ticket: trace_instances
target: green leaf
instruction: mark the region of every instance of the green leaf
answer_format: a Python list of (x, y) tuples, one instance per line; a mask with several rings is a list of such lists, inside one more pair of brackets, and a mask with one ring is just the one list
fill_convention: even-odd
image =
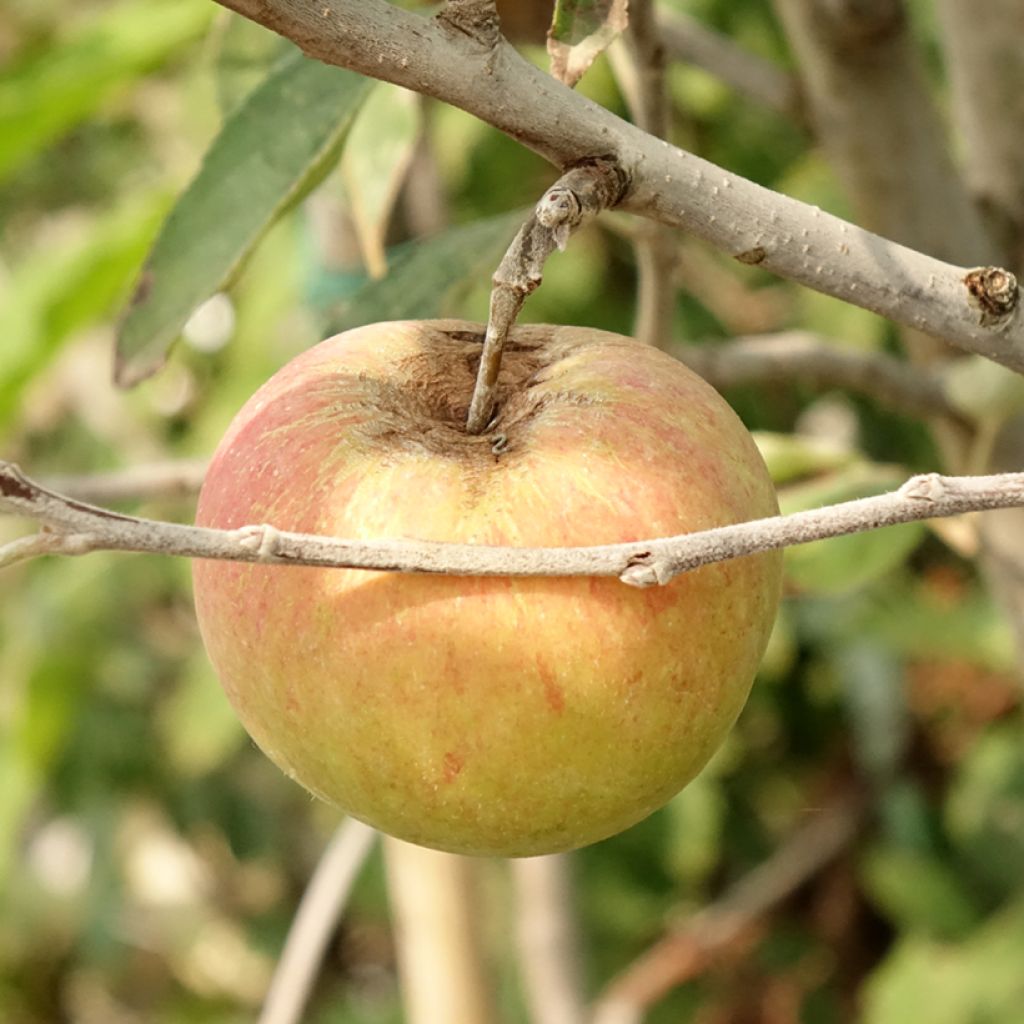
[[(840, 593), (861, 587), (877, 579), (906, 560), (926, 534), (926, 528), (921, 522), (901, 525), (844, 536), (792, 547), (786, 550), (786, 567), (790, 581), (801, 589), (815, 593)], [(905, 477), (901, 473), (882, 467), (862, 464), (780, 491), (780, 512), (787, 514), (886, 492), (897, 488)]]
[(214, 8), (201, 0), (153, 0), (143, 4), (135, 0), (113, 6), (84, 22), (65, 38), (0, 74), (0, 182), (7, 178), (36, 153), (95, 112), (127, 86), (189, 42), (199, 37), (209, 24)]
[(26, 382), (46, 367), (72, 332), (108, 316), (123, 298), (168, 206), (168, 196), (162, 191), (129, 199), (83, 226), (83, 236), (68, 241), (56, 251), (50, 248), (25, 255), (0, 292), (0, 336), (5, 339), (4, 359), (0, 362), (0, 427), (21, 407), (22, 389)]
[(759, 431), (752, 434), (775, 484), (779, 485), (809, 476), (846, 467), (860, 460), (861, 455), (849, 447), (828, 439), (804, 435)]
[(946, 817), (951, 837), (971, 874), (997, 897), (1013, 892), (1021, 885), (1024, 860), (1024, 759), (1019, 726), (1009, 724), (983, 736), (969, 754), (956, 779), (946, 807)]
[(203, 166), (170, 215), (148, 259), (119, 333), (115, 371), (117, 383), (128, 387), (157, 371), (192, 311), (229, 281), (272, 223), (318, 181), (334, 159), (347, 127), (370, 88), (369, 79), (307, 59), (297, 52), (288, 56), (231, 116), (205, 156)]
[(909, 1021), (926, 1021), (930, 1024), (1020, 1024), (1024, 995), (1024, 904), (1018, 903), (991, 920), (963, 943), (953, 944), (931, 941), (919, 936), (908, 937), (899, 942), (870, 980), (864, 993), (863, 1024), (905, 1024)]
[(432, 238), (398, 247), (390, 254), (390, 272), (381, 280), (367, 283), (333, 306), (327, 317), (330, 332), (335, 333), (362, 324), (387, 320), (420, 319), (439, 316), (449, 311), (447, 304), (453, 291), (473, 280), (488, 280), (518, 229), (528, 215), (528, 211), (518, 211), (451, 229)]
[(211, 34), (211, 53), (217, 101), (222, 115), (229, 115), (263, 81), (277, 62), (288, 52), (289, 44), (286, 40), (253, 21), (228, 11), (223, 11)]
[(371, 277), (380, 279), (386, 272), (385, 237), (394, 206), (414, 152), (420, 124), (420, 107), (412, 92), (381, 82), (374, 88), (354, 122), (342, 156), (340, 168), (364, 262)]
[(978, 913), (965, 892), (962, 879), (953, 867), (934, 856), (917, 851), (886, 846), (872, 850), (867, 855), (862, 866), (862, 879), (867, 896), (898, 930), (924, 933), (939, 938), (955, 938), (967, 934), (977, 923)]
[(551, 59), (551, 74), (571, 87), (574, 86), (594, 61), (628, 25), (628, 0), (556, 0), (552, 25), (548, 38), (548, 49)]

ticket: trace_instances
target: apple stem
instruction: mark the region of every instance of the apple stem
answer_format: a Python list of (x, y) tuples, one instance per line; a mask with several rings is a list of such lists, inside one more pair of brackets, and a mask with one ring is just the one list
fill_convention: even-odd
[(466, 426), (469, 434), (483, 434), (492, 422), (496, 405), (497, 389), (504, 345), (526, 299), (541, 284), (544, 264), (555, 249), (564, 250), (570, 236), (585, 220), (618, 203), (626, 192), (627, 178), (619, 165), (608, 159), (595, 159), (572, 168), (544, 193), (531, 215), (517, 233), (493, 275), (488, 323)]

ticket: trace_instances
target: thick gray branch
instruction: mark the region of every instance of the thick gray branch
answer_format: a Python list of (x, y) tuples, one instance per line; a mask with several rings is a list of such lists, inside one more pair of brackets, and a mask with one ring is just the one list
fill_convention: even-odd
[(0, 550), (0, 567), (43, 553), (82, 554), (98, 550), (145, 552), (179, 556), (284, 565), (302, 565), (482, 576), (612, 576), (639, 587), (667, 583), (679, 574), (708, 564), (754, 553), (906, 522), (998, 508), (1024, 507), (1024, 472), (974, 477), (946, 477), (935, 473), (913, 477), (896, 492), (798, 513), (731, 525), (701, 532), (646, 541), (573, 548), (511, 548), (409, 541), (355, 541), (282, 531), (263, 523), (232, 530), (217, 530), (132, 517), (79, 502), (40, 486), (10, 463), (0, 462), (0, 512), (33, 519), (44, 527), (45, 547), (33, 547), (23, 539)]
[(968, 270), (913, 251), (732, 174), (653, 137), (564, 86), (523, 59), (506, 43), (491, 49), (445, 25), (378, 0), (340, 3), (336, 0), (216, 0), (222, 4), (292, 39), (310, 56), (413, 89), (469, 111), (565, 169), (589, 158), (608, 156), (616, 160), (632, 182), (622, 207), (660, 222), (682, 228), (724, 250), (774, 272), (1020, 370), (1024, 370), (1024, 319), (1018, 305), (997, 323), (982, 322), (963, 281)]

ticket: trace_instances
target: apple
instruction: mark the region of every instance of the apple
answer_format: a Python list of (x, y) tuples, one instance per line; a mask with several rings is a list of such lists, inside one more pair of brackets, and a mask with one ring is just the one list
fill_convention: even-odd
[[(746, 699), (778, 607), (781, 567), (780, 553), (770, 552), (700, 568), (661, 587), (635, 589), (613, 578), (488, 578), (198, 561), (194, 569), (195, 600), (203, 640), (225, 691), (256, 743), (293, 779), (355, 817), (409, 842), (467, 854), (521, 856), (573, 849), (623, 830), (664, 804), (702, 768), (724, 739)], [(483, 336), (480, 325), (449, 320), (373, 324), (331, 338), (292, 360), (254, 395), (235, 418), (212, 460), (197, 508), (199, 525), (230, 529), (249, 524), (355, 539), (400, 538), (530, 547), (592, 545), (673, 535), (776, 514), (776, 494), (757, 449), (738, 417), (711, 387), (670, 356), (627, 338), (592, 329), (530, 325), (514, 329), (503, 357), (496, 418), (481, 437), (464, 428)]]

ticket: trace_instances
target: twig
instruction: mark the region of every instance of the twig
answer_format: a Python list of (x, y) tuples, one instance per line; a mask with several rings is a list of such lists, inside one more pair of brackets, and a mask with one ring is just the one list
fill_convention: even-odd
[(639, 1024), (648, 1008), (672, 988), (704, 971), (722, 951), (738, 940), (767, 913), (775, 908), (844, 851), (856, 836), (863, 814), (859, 804), (849, 800), (820, 812), (799, 829), (774, 855), (730, 887), (722, 897), (694, 916), (687, 924), (662, 939), (613, 981), (596, 1004), (593, 1024)]
[(383, 0), (338, 4), (323, 0), (216, 0), (223, 5), (295, 41), (310, 56), (424, 93), (470, 112), (564, 168), (601, 155), (614, 159), (625, 172), (629, 186), (620, 207), (662, 223), (679, 227), (748, 262), (994, 360), (1019, 371), (1024, 370), (1024, 320), (1018, 304), (997, 322), (983, 321), (964, 284), (967, 268), (946, 263), (885, 239), (793, 199), (768, 190), (653, 137), (555, 81), (503, 43), (490, 50), (423, 17)]
[(956, 417), (960, 415), (949, 400), (939, 375), (924, 368), (915, 369), (899, 359), (880, 353), (865, 353), (841, 348), (809, 332), (793, 331), (734, 338), (728, 341), (693, 345), (676, 345), (668, 351), (719, 389), (751, 385), (804, 383), (821, 388), (839, 388), (864, 394), (904, 415)]
[(206, 470), (207, 461), (203, 459), (187, 459), (140, 465), (131, 468), (93, 474), (70, 475), (47, 478), (46, 487), (81, 501), (104, 503), (132, 502), (164, 498), (188, 497), (198, 493)]
[(563, 175), (541, 198), (531, 216), (518, 232), (494, 274), (488, 322), (482, 353), (467, 420), (467, 431), (472, 434), (482, 434), (492, 418), (504, 344), (526, 299), (541, 283), (544, 263), (556, 249), (564, 249), (571, 234), (588, 218), (614, 205), (622, 195), (625, 181), (617, 166), (612, 161), (596, 160), (577, 167)]
[(290, 928), (261, 1013), (258, 1024), (296, 1024), (300, 1021), (328, 943), (361, 868), (371, 851), (377, 836), (375, 830), (354, 819), (347, 819), (337, 830), (323, 854), (305, 890)]
[(727, 37), (715, 31), (689, 15), (662, 7), (658, 13), (658, 21), (665, 46), (671, 58), (692, 64), (720, 79), (740, 94), (780, 113), (792, 116), (801, 115), (799, 88), (795, 78), (774, 63), (743, 48)]
[(511, 865), (515, 886), (518, 955), (530, 1024), (584, 1024), (586, 1018), (579, 939), (572, 896), (572, 863), (570, 854), (553, 855), (513, 860)]
[[(630, 0), (628, 29), (609, 49), (612, 65), (635, 123), (645, 131), (658, 138), (667, 139), (670, 133), (670, 109), (665, 78), (665, 56), (652, 0)], [(678, 240), (673, 229), (656, 223), (652, 230), (639, 234), (634, 243), (637, 256), (638, 291), (634, 335), (639, 341), (665, 349), (672, 341), (676, 291), (676, 271), (678, 263)]]
[(417, 846), (387, 836), (384, 846), (388, 881), (388, 898), (391, 905), (401, 978), (406, 1024), (492, 1024), (496, 1018), (480, 932), (481, 920), (476, 874), (481, 861)]
[[(266, 564), (305, 565), (481, 576), (614, 576), (635, 587), (665, 584), (678, 575), (707, 564), (760, 552), (907, 522), (1000, 508), (1024, 507), (1024, 472), (973, 477), (954, 477), (931, 474), (915, 476), (894, 492), (816, 509), (648, 541), (568, 548), (517, 548), (410, 541), (355, 541), (283, 531), (265, 524), (220, 530), (143, 519), (80, 503), (30, 481), (15, 465), (0, 461), (0, 512), (35, 519), (54, 534), (45, 552), (77, 555), (99, 550), (141, 552)], [(26, 544), (22, 539), (0, 549), (0, 566), (13, 564), (12, 546)], [(31, 549), (23, 558), (44, 552)]]

